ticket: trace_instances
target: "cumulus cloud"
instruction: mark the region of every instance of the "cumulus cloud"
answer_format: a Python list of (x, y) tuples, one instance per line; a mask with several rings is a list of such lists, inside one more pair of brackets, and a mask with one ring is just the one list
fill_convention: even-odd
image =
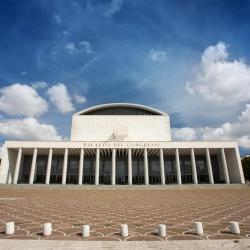
[(7, 137), (12, 139), (27, 140), (59, 140), (63, 139), (61, 137), (53, 126), (49, 124), (39, 123), (37, 119), (33, 118), (26, 118), (22, 119), (10, 119), (3, 121), (0, 122), (0, 134)]
[(85, 103), (87, 101), (86, 97), (78, 95), (76, 95), (74, 96), (76, 103), (81, 104)]
[(77, 43), (71, 42), (67, 43), (65, 47), (65, 48), (70, 54), (74, 54), (83, 53), (89, 54), (93, 53), (92, 47), (90, 43), (91, 42), (85, 41), (81, 41)]
[(75, 54), (77, 50), (75, 44), (76, 43), (71, 42), (69, 43), (67, 43), (65, 47), (69, 52), (73, 54), (74, 52)]
[(185, 128), (174, 128), (171, 130), (173, 138), (176, 140), (185, 141), (191, 141), (196, 139), (196, 133), (194, 129), (187, 127), (183, 127)]
[(192, 95), (196, 94), (202, 96), (205, 100), (217, 103), (221, 105), (230, 106), (243, 102), (247, 102), (250, 101), (250, 91), (248, 91), (250, 88), (250, 65), (246, 64), (243, 60), (238, 60), (230, 61), (229, 58), (228, 47), (224, 42), (219, 42), (217, 45), (206, 48), (201, 57), (201, 61), (199, 67), (195, 73), (194, 77), (191, 81), (186, 83), (186, 90)]
[(47, 111), (48, 107), (46, 100), (39, 96), (35, 89), (27, 85), (23, 84), (16, 83), (0, 89), (0, 111), (6, 114), (11, 115), (33, 116), (38, 116)]
[(250, 148), (250, 104), (246, 104), (245, 110), (243, 110), (241, 114), (235, 121), (231, 122), (227, 122), (217, 127), (208, 127), (210, 126), (204, 127), (192, 128), (188, 127), (182, 128), (173, 128), (172, 133), (174, 140), (186, 141), (193, 140), (203, 140), (207, 141), (220, 140), (224, 141), (230, 140), (234, 140), (238, 142), (241, 147)]
[(70, 95), (68, 93), (67, 89), (65, 85), (61, 83), (57, 83), (59, 84), (54, 85), (48, 89), (48, 94), (52, 103), (54, 104), (61, 113), (65, 113), (70, 112), (74, 110), (74, 107), (72, 103)]
[(167, 59), (167, 55), (166, 51), (162, 50), (157, 50), (151, 49), (149, 52), (149, 57), (152, 61), (157, 62), (163, 62)]
[(110, 17), (111, 17), (116, 13), (120, 11), (123, 5), (123, 0), (111, 0), (111, 2), (106, 5), (106, 7), (104, 15), (109, 18)]

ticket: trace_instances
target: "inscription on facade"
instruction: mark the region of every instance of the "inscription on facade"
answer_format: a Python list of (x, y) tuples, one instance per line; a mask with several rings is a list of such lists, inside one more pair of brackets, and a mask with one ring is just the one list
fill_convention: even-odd
[(83, 149), (84, 147), (89, 148), (151, 148), (153, 147), (158, 148), (160, 147), (160, 143), (156, 142), (119, 142), (84, 142), (83, 145)]

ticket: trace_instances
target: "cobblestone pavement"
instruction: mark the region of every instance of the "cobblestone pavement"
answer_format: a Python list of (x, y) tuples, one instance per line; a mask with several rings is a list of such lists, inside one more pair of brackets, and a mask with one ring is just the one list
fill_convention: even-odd
[[(123, 240), (130, 241), (147, 240), (151, 241), (170, 240), (223, 239), (235, 239), (250, 238), (250, 188), (234, 189), (192, 189), (126, 190), (72, 190), (60, 188), (56, 189), (21, 189), (16, 188), (0, 189), (0, 238), (17, 239), (42, 239), (61, 240), (87, 240), (118, 241)], [(241, 231), (241, 235), (234, 235), (229, 232), (227, 224), (231, 221), (239, 221)], [(16, 231), (14, 235), (8, 236), (4, 234), (4, 224), (9, 221), (15, 221)], [(42, 234), (42, 224), (50, 221), (53, 225), (53, 235), (45, 238)], [(203, 221), (204, 233), (203, 237), (195, 235), (192, 228), (195, 221)], [(81, 238), (81, 224), (91, 224), (91, 237), (85, 239)], [(162, 238), (156, 235), (156, 228), (158, 224), (167, 224), (167, 238)], [(119, 234), (120, 223), (128, 223), (129, 231), (129, 237), (123, 239)]]

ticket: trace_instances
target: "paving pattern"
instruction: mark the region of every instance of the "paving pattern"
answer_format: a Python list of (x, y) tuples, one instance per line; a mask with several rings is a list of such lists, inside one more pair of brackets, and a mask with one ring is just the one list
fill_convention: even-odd
[[(72, 190), (60, 188), (56, 189), (17, 189), (0, 189), (0, 238), (17, 239), (79, 240), (122, 241), (148, 240), (153, 241), (169, 240), (220, 239), (235, 239), (250, 238), (250, 188), (234, 189), (181, 189), (137, 190)], [(229, 232), (228, 225), (229, 221), (239, 221), (241, 231), (241, 235), (234, 235)], [(4, 224), (9, 221), (15, 221), (16, 231), (14, 235), (8, 236), (4, 234)], [(193, 231), (193, 224), (196, 220), (203, 222), (204, 236), (196, 236)], [(42, 224), (50, 221), (53, 225), (53, 235), (45, 237), (42, 234)], [(81, 236), (81, 228), (82, 224), (91, 224), (91, 236), (85, 240)], [(167, 238), (161, 238), (156, 233), (157, 224), (167, 224)], [(122, 223), (128, 224), (129, 230), (129, 236), (123, 239), (119, 234), (119, 228)]]

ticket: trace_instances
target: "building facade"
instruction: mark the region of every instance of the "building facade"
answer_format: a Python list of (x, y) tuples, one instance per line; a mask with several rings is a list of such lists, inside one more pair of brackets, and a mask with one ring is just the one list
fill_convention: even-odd
[(171, 141), (170, 119), (167, 114), (158, 110), (143, 105), (124, 103), (115, 103), (96, 106), (81, 111), (73, 115), (70, 141), (5, 141), (0, 172), (0, 184), (17, 184), (21, 183), (34, 184), (55, 184), (98, 185), (102, 184), (111, 185), (134, 185), (141, 184), (148, 185), (159, 184), (163, 185), (170, 184), (186, 184), (191, 183), (195, 184), (238, 183), (245, 183), (237, 142), (210, 142), (201, 141), (183, 142)]

